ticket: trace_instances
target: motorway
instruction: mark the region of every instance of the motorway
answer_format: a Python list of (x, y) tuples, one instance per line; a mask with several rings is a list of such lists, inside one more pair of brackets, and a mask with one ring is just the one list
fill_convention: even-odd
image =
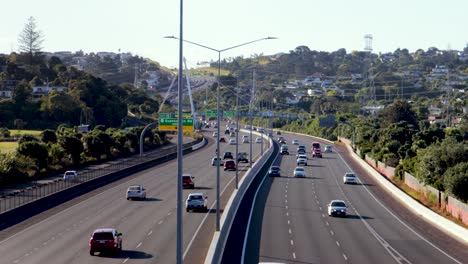
[[(268, 178), (260, 192), (265, 194), (264, 203), (263, 220), (260, 221), (261, 229), (258, 258), (262, 262), (295, 263), (458, 263), (466, 263), (468, 259), (457, 259), (448, 254), (441, 244), (437, 245), (424, 237), (426, 234), (419, 235), (418, 228), (401, 220), (395, 213), (377, 199), (374, 193), (376, 189), (373, 183), (358, 175), (361, 179), (360, 183), (355, 185), (343, 185), (342, 176), (351, 169), (338, 151), (323, 154), (323, 158), (311, 159), (310, 148), (312, 139), (303, 136), (283, 135), (287, 140), (291, 155), (279, 156), (274, 165), (281, 165), (282, 177)], [(299, 139), (301, 145), (306, 145), (309, 158), (306, 178), (296, 178), (292, 177), (296, 162), (296, 147), (290, 143), (293, 138)], [(327, 204), (333, 199), (342, 199), (349, 205), (347, 218), (330, 217), (327, 213)], [(464, 246), (464, 252), (465, 257), (467, 250)]]
[[(141, 172), (94, 191), (61, 210), (51, 210), (42, 214), (41, 219), (10, 234), (0, 242), (1, 264), (32, 263), (154, 263), (176, 263), (176, 186), (177, 162), (174, 160)], [(215, 228), (215, 210), (211, 209), (206, 213), (183, 212), (183, 228), (184, 263), (203, 263), (207, 251)], [(195, 152), (184, 156), (184, 173), (191, 173), (195, 178), (195, 190), (184, 190), (184, 206), (186, 196), (192, 192), (204, 192), (208, 197), (210, 207), (215, 209), (216, 185), (216, 169), (211, 164), (211, 159), (215, 154), (216, 145), (210, 131), (204, 135), (209, 139), (209, 145)], [(90, 256), (88, 244), (89, 237), (95, 228), (114, 228), (123, 233), (123, 251), (118, 255)], [(223, 191), (221, 209), (225, 206), (226, 202), (234, 188), (235, 171), (224, 172), (221, 167), (220, 180), (221, 191)], [(147, 201), (126, 201), (125, 194), (127, 187), (133, 184), (142, 184), (147, 190)], [(228, 150), (235, 153), (235, 146), (221, 143), (221, 154)], [(249, 144), (239, 143), (239, 151), (249, 152)], [(254, 157), (260, 153), (260, 144), (254, 144)], [(239, 174), (244, 173), (246, 164)]]

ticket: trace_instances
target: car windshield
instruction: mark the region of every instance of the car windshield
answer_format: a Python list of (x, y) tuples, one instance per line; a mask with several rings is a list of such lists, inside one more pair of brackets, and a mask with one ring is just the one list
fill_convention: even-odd
[(333, 201), (332, 206), (337, 207), (346, 207), (345, 203), (341, 202), (334, 202)]
[(273, 171), (280, 170), (280, 168), (278, 167), (271, 167), (272, 172)]
[(299, 171), (304, 171), (304, 169), (302, 168), (297, 168), (294, 170)]
[(355, 175), (353, 174), (347, 174), (346, 177), (355, 177)]
[(93, 239), (98, 240), (113, 240), (114, 238), (112, 233), (110, 232), (97, 232), (99, 233), (94, 233), (93, 238)]
[(140, 190), (140, 187), (138, 186), (131, 186), (133, 187), (129, 187), (129, 190), (133, 191), (138, 190)]
[(188, 198), (194, 200), (199, 200), (203, 199), (203, 196), (199, 195), (192, 195)]
[(183, 176), (183, 180), (189, 180), (192, 178), (189, 176)]
[(299, 159), (307, 159), (307, 157), (303, 155), (301, 155), (300, 154)]

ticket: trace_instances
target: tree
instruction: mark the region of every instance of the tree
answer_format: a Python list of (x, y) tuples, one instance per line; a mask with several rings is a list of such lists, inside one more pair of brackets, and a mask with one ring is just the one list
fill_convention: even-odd
[(30, 16), (23, 30), (20, 34), (18, 39), (19, 45), (19, 51), (28, 55), (28, 64), (32, 66), (34, 59), (35, 56), (40, 54), (42, 48), (41, 46), (43, 42), (43, 35), (41, 31), (37, 29), (37, 26), (34, 17)]
[(54, 130), (49, 129), (45, 129), (41, 134), (41, 141), (45, 143), (56, 143), (57, 141), (57, 137)]
[(444, 177), (444, 185), (446, 190), (454, 195), (462, 201), (467, 202), (468, 200), (468, 162), (462, 162), (450, 168), (445, 172)]
[(36, 141), (25, 141), (27, 142), (20, 143), (17, 152), (22, 155), (29, 157), (35, 160), (37, 165), (39, 169), (47, 168), (48, 162), (48, 152), (47, 145), (44, 143)]
[(84, 149), (83, 144), (81, 140), (75, 137), (71, 136), (66, 136), (64, 137), (63, 137), (60, 143), (61, 147), (65, 150), (66, 153), (70, 155), (72, 162), (74, 165), (78, 165), (80, 162), (80, 156)]

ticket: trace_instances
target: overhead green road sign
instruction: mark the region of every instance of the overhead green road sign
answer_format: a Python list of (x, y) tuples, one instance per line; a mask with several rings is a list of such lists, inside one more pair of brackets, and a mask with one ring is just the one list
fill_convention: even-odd
[(231, 118), (235, 117), (235, 111), (224, 111), (223, 114), (224, 117), (233, 117)]
[(172, 114), (170, 113), (159, 113), (159, 118), (171, 118)]
[(217, 111), (215, 110), (206, 110), (206, 117), (208, 118), (213, 117), (217, 117), (218, 115), (217, 116)]
[[(177, 131), (178, 129), (178, 119), (176, 118), (160, 118), (159, 121), (159, 130), (162, 131)], [(183, 131), (193, 131), (194, 126), (193, 119), (189, 118), (184, 118), (183, 121)]]

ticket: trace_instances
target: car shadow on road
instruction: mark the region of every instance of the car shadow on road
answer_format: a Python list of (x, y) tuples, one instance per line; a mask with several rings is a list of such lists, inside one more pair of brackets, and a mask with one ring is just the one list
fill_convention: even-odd
[(355, 215), (347, 214), (346, 218), (351, 219), (362, 219), (366, 220), (371, 219), (375, 219), (372, 217), (360, 215)]
[(209, 190), (214, 189), (210, 187), (198, 186), (200, 187), (195, 187), (194, 190)]
[[(210, 209), (209, 208), (208, 213), (213, 214), (217, 213), (216, 212), (216, 209)], [(220, 209), (220, 213), (223, 213), (225, 211), (222, 209)]]
[(163, 199), (156, 198), (152, 197), (148, 197), (144, 200), (142, 200), (148, 202), (163, 201)]
[(123, 250), (118, 254), (116, 255), (99, 253), (99, 257), (113, 258), (122, 259), (146, 259), (153, 258), (153, 255), (141, 251), (131, 250)]
[(364, 183), (360, 182), (362, 183), (356, 183), (356, 185), (369, 186), (376, 186), (373, 184), (368, 183)]

